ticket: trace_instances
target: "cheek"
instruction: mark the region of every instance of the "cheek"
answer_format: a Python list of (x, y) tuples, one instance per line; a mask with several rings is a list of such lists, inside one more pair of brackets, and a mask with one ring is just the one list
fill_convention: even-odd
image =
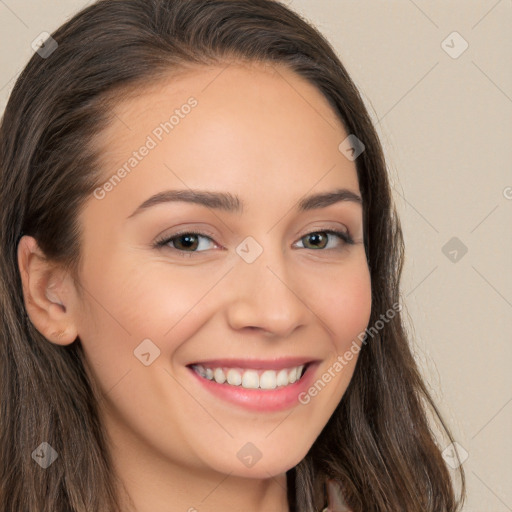
[[(365, 331), (370, 318), (372, 302), (371, 281), (368, 267), (364, 258), (360, 257), (350, 261), (347, 265), (326, 271), (325, 275), (317, 277), (316, 291), (310, 300), (314, 311), (320, 318), (333, 343), (333, 350), (338, 353), (351, 346), (353, 339), (357, 340), (360, 333)], [(322, 282), (322, 286), (318, 285)]]
[(179, 345), (198, 330), (206, 319), (203, 298), (219, 279), (210, 271), (191, 266), (174, 269), (161, 263), (137, 261), (115, 257), (103, 260), (101, 272), (97, 270), (88, 274), (88, 278), (84, 283), (86, 303), (79, 314), (79, 337), (90, 362), (97, 372), (105, 387), (113, 386), (129, 368), (141, 366), (135, 353), (142, 346), (149, 347), (152, 357), (158, 363), (168, 360)]
[[(317, 286), (316, 291), (310, 298), (313, 311), (322, 320), (322, 324), (327, 333), (326, 339), (330, 341), (329, 352), (319, 371), (317, 380), (307, 400), (311, 399), (312, 403), (316, 403), (319, 420), (321, 424), (326, 422), (342, 398), (351, 380), (357, 361), (364, 333), (367, 328), (371, 314), (372, 300), (371, 281), (368, 267), (364, 258), (359, 257), (329, 273), (328, 279), (324, 277), (322, 289)], [(319, 276), (316, 283), (323, 282)]]

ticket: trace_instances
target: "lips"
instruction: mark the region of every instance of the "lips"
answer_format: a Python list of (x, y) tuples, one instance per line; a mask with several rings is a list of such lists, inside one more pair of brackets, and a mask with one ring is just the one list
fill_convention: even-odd
[[(295, 407), (302, 403), (299, 399), (311, 385), (317, 373), (320, 363), (308, 358), (288, 358), (279, 360), (258, 360), (222, 359), (210, 360), (209, 363), (220, 364), (243, 364), (246, 369), (250, 365), (274, 365), (270, 368), (261, 368), (264, 372), (283, 366), (305, 363), (304, 372), (300, 378), (289, 384), (270, 389), (248, 389), (238, 385), (231, 385), (224, 383), (220, 383), (202, 376), (192, 368), (196, 363), (187, 366), (189, 376), (198, 387), (192, 389), (200, 394), (203, 390), (215, 400), (219, 400), (233, 404), (249, 411), (260, 413), (264, 412), (269, 413), (281, 411)], [(196, 364), (206, 365), (207, 361)]]

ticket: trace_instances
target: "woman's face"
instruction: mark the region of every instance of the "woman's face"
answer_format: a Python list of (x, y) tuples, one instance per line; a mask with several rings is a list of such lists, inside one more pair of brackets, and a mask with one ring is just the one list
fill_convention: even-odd
[[(258, 478), (285, 473), (304, 457), (341, 400), (351, 378), (358, 357), (335, 364), (368, 325), (371, 306), (371, 284), (363, 242), (362, 205), (354, 200), (313, 202), (300, 207), (311, 195), (335, 193), (342, 188), (360, 196), (355, 163), (338, 148), (348, 135), (320, 91), (287, 69), (234, 65), (202, 69), (144, 91), (115, 108), (116, 119), (100, 138), (105, 185), (94, 192), (81, 214), (83, 233), (82, 299), (75, 298), (70, 309), (87, 359), (88, 370), (105, 395), (105, 421), (120, 461), (137, 460), (141, 467), (158, 464)], [(279, 389), (244, 389), (198, 376), (189, 365), (202, 362), (220, 381), (227, 374), (233, 384), (240, 376), (248, 386), (261, 384)], [(315, 360), (301, 380), (285, 387), (283, 368), (290, 368)], [(353, 245), (326, 230), (339, 231), (353, 238)], [(182, 201), (172, 200), (171, 191), (183, 191)], [(193, 200), (194, 192), (204, 194), (205, 204)], [(229, 372), (229, 367), (261, 371)], [(158, 193), (161, 199), (140, 207)]]

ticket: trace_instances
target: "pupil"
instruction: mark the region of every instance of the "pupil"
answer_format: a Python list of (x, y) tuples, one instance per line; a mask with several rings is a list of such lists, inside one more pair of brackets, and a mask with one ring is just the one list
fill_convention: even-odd
[[(317, 239), (322, 238), (323, 235), (317, 233), (315, 234), (309, 235), (309, 237), (313, 239)], [(315, 242), (312, 243), (315, 244)]]
[[(181, 235), (183, 236), (179, 237), (179, 240), (187, 240), (184, 245), (188, 248), (192, 248), (190, 244), (194, 245), (194, 241), (195, 235)], [(191, 241), (192, 239), (192, 243)]]

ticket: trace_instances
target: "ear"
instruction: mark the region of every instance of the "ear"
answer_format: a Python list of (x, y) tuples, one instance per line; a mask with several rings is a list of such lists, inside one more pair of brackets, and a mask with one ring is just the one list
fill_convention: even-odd
[(55, 344), (66, 345), (73, 343), (77, 337), (77, 330), (74, 320), (71, 316), (71, 308), (65, 306), (72, 296), (70, 287), (72, 281), (64, 271), (47, 260), (37, 244), (36, 240), (32, 237), (24, 235), (17, 246), (18, 264), (22, 282), (25, 307), (31, 322), (44, 337)]

